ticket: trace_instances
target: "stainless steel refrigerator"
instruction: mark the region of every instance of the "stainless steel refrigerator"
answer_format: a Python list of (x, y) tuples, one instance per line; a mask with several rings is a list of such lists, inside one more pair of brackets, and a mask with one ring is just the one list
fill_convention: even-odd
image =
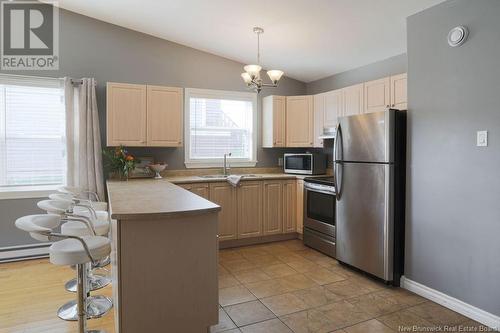
[(339, 118), (334, 147), (334, 165), (336, 192), (336, 256), (338, 260), (398, 286), (403, 271), (405, 183), (406, 111), (391, 110)]

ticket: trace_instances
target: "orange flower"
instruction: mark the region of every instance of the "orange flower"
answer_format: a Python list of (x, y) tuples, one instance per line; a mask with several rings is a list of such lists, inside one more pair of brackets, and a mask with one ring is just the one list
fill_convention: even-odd
[(133, 161), (134, 159), (135, 158), (131, 155), (127, 155), (126, 158), (127, 161)]

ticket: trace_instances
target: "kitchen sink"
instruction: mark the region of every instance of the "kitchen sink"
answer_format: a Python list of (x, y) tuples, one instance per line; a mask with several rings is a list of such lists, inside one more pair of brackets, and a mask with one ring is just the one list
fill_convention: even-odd
[[(224, 179), (228, 177), (227, 175), (219, 174), (214, 174), (212, 175), (203, 175), (199, 176), (200, 178), (211, 179)], [(261, 175), (251, 174), (241, 174), (242, 178), (257, 178), (262, 177)]]
[(215, 174), (213, 175), (202, 175), (198, 177), (203, 178), (210, 179), (219, 178), (227, 178), (227, 175), (219, 174)]

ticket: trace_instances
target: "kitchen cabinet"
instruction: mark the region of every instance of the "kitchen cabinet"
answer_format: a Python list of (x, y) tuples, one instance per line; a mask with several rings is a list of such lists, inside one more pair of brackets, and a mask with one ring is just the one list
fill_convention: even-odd
[(283, 230), (283, 216), (284, 212), (283, 205), (283, 186), (282, 181), (264, 181), (263, 184), (263, 234), (266, 235), (281, 234)]
[(262, 101), (263, 109), (263, 148), (284, 147), (286, 139), (285, 135), (286, 129), (286, 96), (281, 96), (272, 95), (264, 97)]
[(390, 79), (390, 87), (391, 103), (391, 107), (396, 109), (403, 110), (407, 110), (407, 74), (403, 72), (403, 74), (391, 76)]
[(208, 183), (194, 183), (192, 184), (185, 184), (179, 185), (183, 188), (206, 199), (208, 200), (209, 198), (209, 187)]
[(147, 146), (176, 147), (182, 146), (182, 131), (183, 118), (182, 101), (183, 97), (182, 88), (158, 86), (153, 86), (147, 85)]
[(237, 224), (237, 205), (236, 188), (226, 182), (219, 183), (209, 183), (209, 200), (221, 206), (221, 211), (219, 212), (218, 223), (218, 230), (219, 240), (223, 240), (238, 239)]
[(146, 142), (147, 138), (146, 133), (147, 118), (146, 111), (146, 102), (147, 90), (145, 85), (115, 83), (107, 82), (107, 105), (106, 109), (107, 133), (107, 146), (117, 146), (121, 145), (130, 146), (146, 146)]
[(314, 119), (313, 96), (286, 96), (286, 147), (312, 147), (314, 143), (313, 141), (314, 129)]
[(390, 107), (390, 77), (386, 77), (381, 79), (365, 82), (364, 87), (364, 113), (378, 112), (383, 111)]
[(324, 113), (325, 107), (325, 93), (321, 93), (313, 96), (314, 112), (314, 128), (313, 147), (320, 148), (324, 147), (323, 139), (318, 138), (323, 134)]
[(351, 86), (342, 89), (343, 103), (342, 112), (342, 116), (345, 116), (361, 114), (364, 112), (364, 84), (363, 83)]
[(238, 238), (244, 238), (260, 236), (263, 234), (262, 211), (263, 185), (262, 181), (244, 181), (237, 189), (237, 221)]
[(338, 89), (340, 90), (335, 90), (325, 93), (325, 105), (323, 123), (323, 128), (335, 128), (338, 122), (338, 117), (343, 115), (343, 89)]
[(296, 225), (296, 218), (297, 196), (297, 191), (296, 180), (288, 180), (283, 182), (283, 232), (286, 233), (297, 232)]
[(127, 146), (148, 146), (177, 147), (182, 146), (183, 110), (183, 95), (182, 88), (130, 84), (107, 82), (107, 146), (114, 146), (122, 145)]
[(296, 195), (296, 205), (295, 203), (296, 211), (296, 226), (297, 226), (296, 230), (299, 234), (303, 234), (303, 226), (304, 204), (304, 182), (301, 178), (296, 181), (297, 182)]

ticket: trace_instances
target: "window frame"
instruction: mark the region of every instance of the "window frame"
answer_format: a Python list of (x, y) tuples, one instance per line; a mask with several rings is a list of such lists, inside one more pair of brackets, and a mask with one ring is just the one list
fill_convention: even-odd
[[(38, 198), (42, 198), (53, 192), (61, 186), (65, 185), (64, 182), (60, 184), (19, 185), (5, 186), (0, 186), (0, 200), (11, 199)], [(63, 98), (62, 103), (64, 109), (64, 79), (60, 78), (17, 75), (15, 75), (0, 73), (0, 85), (18, 85), (28, 87), (28, 86), (48, 88), (61, 88)], [(5, 133), (5, 125), (3, 117), (0, 113), (0, 141), (3, 141)], [(5, 166), (5, 160), (2, 152), (0, 155), (0, 165)], [(65, 171), (66, 173), (68, 165), (64, 165)], [(67, 146), (64, 153), (67, 154)], [(62, 138), (66, 141), (65, 136)]]
[(230, 167), (253, 167), (257, 164), (258, 112), (257, 93), (219, 90), (189, 88), (185, 88), (184, 97), (184, 137), (185, 141), (184, 152), (184, 163), (187, 168), (222, 168), (223, 156), (219, 158), (214, 158), (192, 159), (190, 156), (191, 141), (190, 143), (190, 98), (203, 98), (218, 99), (235, 100), (250, 101), (252, 104), (252, 120), (253, 124), (252, 133), (252, 148), (251, 152), (252, 156), (248, 159), (244, 158), (236, 158), (228, 157), (228, 163)]

